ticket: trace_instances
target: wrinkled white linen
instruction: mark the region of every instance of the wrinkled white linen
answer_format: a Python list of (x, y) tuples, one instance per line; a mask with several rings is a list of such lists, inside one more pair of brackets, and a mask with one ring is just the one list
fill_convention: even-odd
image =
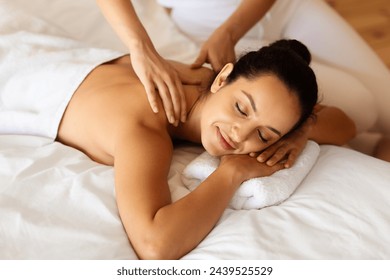
[[(268, 207), (258, 210), (240, 210), (226, 209), (216, 226), (202, 242), (182, 259), (390, 259), (390, 235), (390, 204), (390, 164), (348, 149), (321, 145), (319, 157), (312, 169), (292, 195), (280, 205)], [(0, 259), (137, 259), (119, 217), (115, 200), (113, 168), (95, 163), (79, 151), (45, 138), (21, 135), (0, 135)], [(107, 46), (116, 49), (122, 48), (100, 14), (94, 0), (11, 0), (0, 0), (0, 4), (4, 2), (11, 2), (23, 9), (42, 16), (54, 26), (61, 26), (68, 35), (94, 46)], [(154, 0), (134, 0), (135, 4), (145, 6), (140, 15), (142, 19), (152, 23), (148, 28), (158, 27), (153, 33), (153, 39), (171, 59), (191, 59), (196, 55), (192, 43), (184, 38), (171, 24), (162, 31), (168, 18), (159, 13)], [(204, 150), (198, 147), (187, 146), (175, 149), (168, 179), (173, 201), (190, 192), (181, 181), (182, 170)], [(350, 50), (358, 46), (346, 44)], [(359, 63), (367, 63), (365, 56)], [(312, 40), (318, 40), (318, 33)], [(340, 55), (331, 52), (330, 56)]]
[(80, 42), (62, 36), (62, 31), (54, 28), (44, 21), (31, 16), (16, 9), (6, 3), (1, 3), (0, 8), (0, 134), (20, 134), (41, 136), (55, 139), (58, 127), (66, 107), (72, 95), (90, 71), (98, 65), (118, 57), (124, 53), (106, 49), (92, 48)]

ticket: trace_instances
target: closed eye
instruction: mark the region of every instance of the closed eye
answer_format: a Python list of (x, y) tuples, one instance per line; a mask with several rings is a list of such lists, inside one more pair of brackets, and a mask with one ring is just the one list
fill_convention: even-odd
[(247, 116), (247, 115), (248, 114), (243, 111), (237, 101), (235, 105), (235, 106), (238, 112), (242, 115)]
[(260, 130), (258, 130), (258, 134), (260, 139), (263, 143), (268, 143), (269, 140), (267, 139), (265, 139)]

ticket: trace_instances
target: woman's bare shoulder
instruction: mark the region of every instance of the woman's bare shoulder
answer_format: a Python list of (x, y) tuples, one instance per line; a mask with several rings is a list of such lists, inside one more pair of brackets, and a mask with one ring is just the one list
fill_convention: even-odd
[[(141, 83), (133, 76), (132, 69), (125, 64), (117, 63), (108, 63), (97, 67), (83, 82), (73, 96), (69, 103), (62, 120), (60, 126), (57, 140), (63, 143), (76, 148), (82, 151), (97, 161), (107, 164), (113, 164), (116, 138), (125, 131), (129, 129), (136, 129), (151, 130), (162, 135), (166, 135), (168, 128), (168, 122), (163, 110), (157, 114), (152, 111)], [(132, 137), (145, 137), (137, 131)]]
[(211, 80), (215, 77), (215, 72), (211, 69), (206, 67), (192, 68), (190, 65), (176, 61), (169, 60), (170, 64), (174, 67), (179, 74), (180, 78), (181, 78), (182, 82), (190, 81), (190, 82), (195, 80), (199, 81), (202, 85), (205, 84), (209, 84)]

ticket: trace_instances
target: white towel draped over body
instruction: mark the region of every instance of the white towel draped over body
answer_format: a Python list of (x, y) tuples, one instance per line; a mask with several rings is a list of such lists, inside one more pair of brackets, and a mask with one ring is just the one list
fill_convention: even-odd
[(100, 64), (116, 58), (123, 54), (115, 51), (90, 47), (74, 40), (59, 36), (65, 33), (60, 30), (52, 27), (44, 21), (37, 19), (15, 9), (6, 2), (1, 1), (0, 14), (0, 134), (23, 134), (47, 137), (55, 140), (57, 133), (58, 127), (66, 107), (75, 91), (90, 71)]
[[(243, 183), (236, 192), (231, 201), (229, 206), (234, 209), (257, 209), (281, 203), (288, 198), (292, 194), (309, 172), (315, 163), (319, 155), (320, 149), (318, 144), (312, 141), (309, 141), (299, 157), (291, 168), (281, 170), (268, 177), (261, 177), (248, 180)], [(219, 159), (210, 155), (206, 152), (204, 152), (196, 158), (183, 170), (182, 179), (185, 186), (191, 191), (193, 190), (213, 172), (219, 166)]]

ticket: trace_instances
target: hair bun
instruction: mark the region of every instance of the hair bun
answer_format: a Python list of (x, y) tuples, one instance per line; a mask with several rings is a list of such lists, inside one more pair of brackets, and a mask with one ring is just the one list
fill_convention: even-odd
[(290, 50), (300, 57), (308, 64), (310, 64), (311, 60), (311, 55), (308, 49), (304, 44), (297, 40), (293, 39), (281, 39), (269, 45), (269, 47), (274, 48), (278, 48)]

